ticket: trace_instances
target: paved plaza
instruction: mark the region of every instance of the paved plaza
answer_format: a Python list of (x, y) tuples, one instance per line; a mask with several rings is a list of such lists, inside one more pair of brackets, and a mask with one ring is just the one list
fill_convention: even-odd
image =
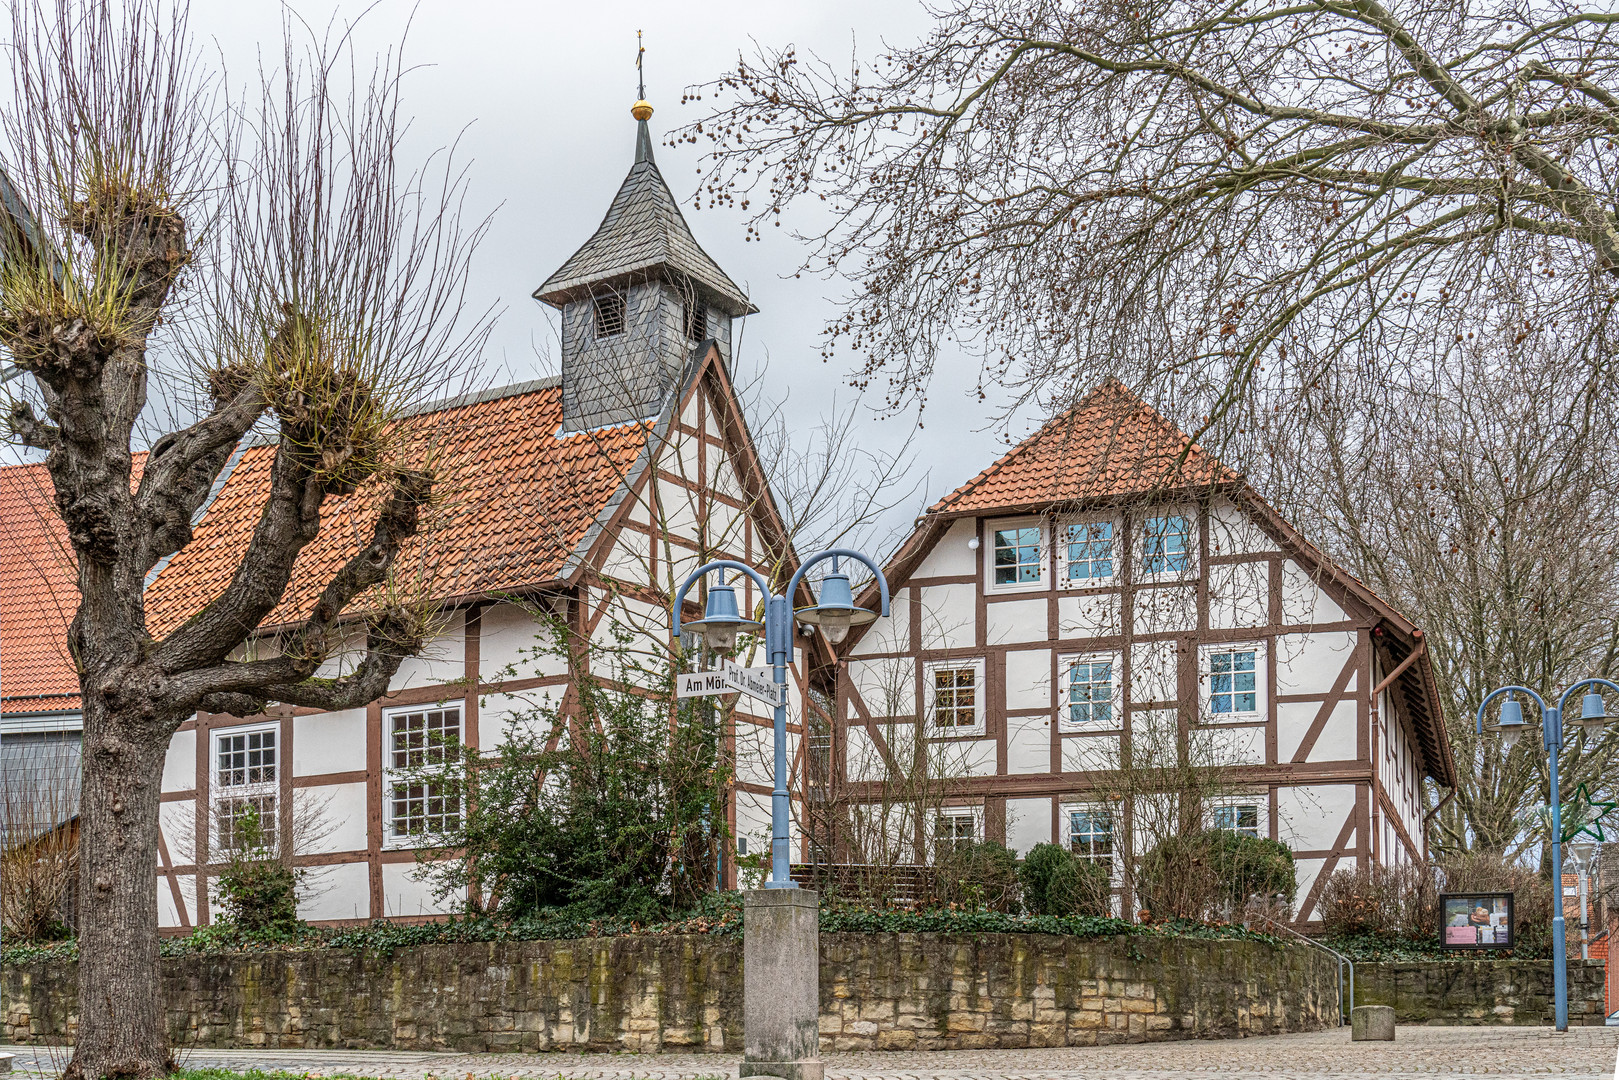
[[(1607, 1080), (1616, 1077), (1619, 1028), (1577, 1028), (1562, 1036), (1547, 1028), (1400, 1027), (1395, 1043), (1351, 1043), (1348, 1029), (1237, 1040), (1136, 1044), (1097, 1048), (833, 1054), (826, 1059), (828, 1080), (1207, 1080), (1210, 1076), (1310, 1080), (1374, 1076), (1385, 1078), (1455, 1076), (1508, 1080), (1549, 1075)], [(419, 1080), (477, 1080), (500, 1077), (581, 1080), (689, 1080), (736, 1077), (738, 1055), (539, 1054), (514, 1055), (363, 1051), (190, 1050), (180, 1053), (181, 1064), (191, 1068), (280, 1069), (317, 1076), (348, 1075)], [(66, 1051), (7, 1046), (16, 1056), (15, 1073), (30, 1080), (56, 1077), (66, 1062)]]

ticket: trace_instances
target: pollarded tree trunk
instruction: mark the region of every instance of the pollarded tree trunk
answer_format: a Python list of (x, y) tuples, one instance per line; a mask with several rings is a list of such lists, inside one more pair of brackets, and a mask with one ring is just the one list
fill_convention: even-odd
[(80, 986), (78, 1036), (68, 1077), (148, 1077), (166, 1072), (173, 1064), (161, 1037), (152, 1036), (164, 1030), (157, 935), (157, 847), (160, 782), (164, 744), (131, 731), (130, 720), (112, 712), (103, 697), (86, 695), (83, 703), (85, 784), (81, 799), (78, 975)]

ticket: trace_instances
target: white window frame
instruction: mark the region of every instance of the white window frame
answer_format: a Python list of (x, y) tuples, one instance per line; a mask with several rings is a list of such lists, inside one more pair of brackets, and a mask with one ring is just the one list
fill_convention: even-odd
[[(280, 838), (281, 782), (285, 748), (281, 744), (279, 722), (267, 722), (210, 730), (208, 831), (210, 852), (223, 855), (228, 849), (219, 827), (219, 810), (227, 799), (269, 799), (273, 808), (267, 823), (270, 837), (270, 851), (278, 850)], [(256, 734), (270, 734), (274, 743), (274, 775), (272, 779), (227, 786), (220, 783), (220, 754), (222, 741), (239, 737), (246, 738)]]
[[(984, 737), (986, 726), (986, 714), (985, 661), (983, 657), (970, 657), (957, 660), (948, 659), (928, 661), (924, 665), (924, 712), (925, 738), (932, 739), (973, 736)], [(975, 673), (974, 715), (976, 721), (970, 726), (964, 725), (940, 726), (937, 722), (937, 688), (935, 682), (935, 672), (942, 670), (959, 670), (970, 669)]]
[[(933, 862), (937, 862), (940, 855), (938, 844), (938, 824), (940, 819), (948, 818), (958, 823), (962, 820), (970, 821), (972, 833), (971, 843), (981, 843), (984, 838), (983, 806), (978, 805), (940, 807), (936, 810), (929, 824), (927, 839)], [(953, 843), (960, 842), (960, 837), (953, 838)]]
[(394, 721), (399, 717), (425, 713), (454, 711), (456, 715), (456, 738), (458, 745), (465, 736), (465, 708), (461, 701), (384, 709), (382, 717), (382, 734), (383, 782), (381, 787), (383, 839), (382, 846), (386, 849), (410, 849), (430, 841), (435, 834), (427, 833), (397, 833), (396, 828), (394, 786), (409, 768), (394, 765)]
[[(1038, 516), (1024, 516), (1013, 518), (985, 520), (982, 546), (984, 554), (984, 579), (986, 592), (999, 594), (1044, 591), (1050, 588), (1050, 553), (1051, 531), (1048, 520)], [(996, 582), (996, 535), (997, 531), (1033, 528), (1038, 532), (1038, 554), (1039, 580), (1032, 582), (1013, 582), (1002, 584)]]
[[(1238, 810), (1242, 807), (1254, 807), (1256, 811), (1256, 823), (1254, 836), (1263, 839), (1270, 838), (1269, 805), (1269, 797), (1263, 793), (1250, 796), (1228, 796), (1212, 800), (1207, 806), (1207, 827), (1211, 829), (1218, 828), (1216, 821), (1217, 814), (1223, 810)], [(1232, 831), (1245, 835), (1234, 823)]]
[[(1255, 641), (1205, 645), (1200, 648), (1198, 673), (1200, 703), (1199, 714), (1204, 724), (1220, 725), (1231, 724), (1250, 724), (1266, 721), (1268, 714), (1269, 655), (1264, 642)], [(1220, 654), (1230, 654), (1248, 652), (1254, 653), (1255, 710), (1249, 712), (1214, 713), (1213, 708), (1213, 657)], [(1245, 693), (1233, 687), (1232, 693)]]
[[(1051, 542), (1056, 554), (1057, 585), (1059, 589), (1079, 589), (1111, 586), (1118, 581), (1121, 549), (1120, 522), (1115, 517), (1062, 517), (1053, 524)], [(1068, 575), (1071, 542), (1068, 538), (1068, 530), (1075, 526), (1093, 527), (1105, 524), (1109, 529), (1109, 542), (1111, 572), (1105, 576), (1097, 575), (1071, 581)], [(1080, 541), (1087, 544), (1096, 541)]]
[[(1122, 664), (1120, 655), (1115, 653), (1086, 653), (1082, 654), (1063, 654), (1058, 657), (1056, 706), (1059, 731), (1096, 733), (1122, 730), (1123, 724)], [(1102, 662), (1109, 663), (1111, 671), (1111, 719), (1105, 726), (1094, 721), (1076, 722), (1071, 719), (1069, 692), (1072, 668), (1079, 663), (1093, 664)]]
[[(1199, 570), (1199, 519), (1196, 513), (1186, 509), (1166, 507), (1142, 514), (1134, 521), (1136, 548), (1132, 554), (1139, 578), (1148, 581), (1188, 580), (1196, 577)], [(1186, 522), (1185, 565), (1180, 569), (1149, 570), (1147, 566), (1147, 540), (1152, 534), (1149, 528), (1150, 523), (1165, 520), (1176, 517)]]
[[(1121, 833), (1122, 815), (1116, 805), (1085, 802), (1071, 802), (1059, 804), (1059, 821), (1060, 845), (1066, 851), (1072, 852), (1073, 828), (1072, 815), (1077, 812), (1106, 812), (1111, 820), (1112, 851), (1108, 866), (1109, 880), (1116, 883), (1120, 878), (1122, 868), (1121, 853), (1122, 837)], [(1093, 862), (1101, 862), (1097, 857), (1081, 855)]]

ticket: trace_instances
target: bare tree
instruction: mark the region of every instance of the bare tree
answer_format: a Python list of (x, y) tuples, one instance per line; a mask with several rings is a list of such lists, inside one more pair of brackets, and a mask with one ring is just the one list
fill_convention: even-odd
[(1451, 0), (1258, 0), (947, 0), (925, 38), (837, 66), (789, 47), (764, 49), (692, 96), (720, 100), (676, 138), (714, 143), (702, 196), (753, 211), (756, 230), (811, 196), (826, 201), (804, 268), (846, 274), (854, 285), (831, 337), (865, 356), (856, 385), (886, 374), (891, 407), (925, 392), (942, 346), (965, 346), (983, 357), (982, 382), (1015, 387), (1021, 399), (1068, 400), (1110, 373), (1184, 403), (1178, 411), (1211, 424), (1258, 386), (1298, 389), (1337, 367), (1375, 381), (1399, 378), (1406, 357), (1485, 335), (1501, 340), (1554, 321), (1596, 339), (1591, 354), (1605, 358), (1619, 264), (1615, 136), (1619, 131), (1618, 15), (1570, 0), (1489, 3)]
[[(1619, 470), (1619, 437), (1607, 417), (1615, 401), (1605, 377), (1586, 368), (1580, 343), (1537, 334), (1516, 351), (1473, 347), (1428, 368), (1421, 383), (1368, 396), (1350, 380), (1328, 378), (1312, 392), (1302, 420), (1265, 428), (1273, 468), (1291, 474), (1276, 485), (1295, 516), (1316, 522), (1322, 542), (1381, 594), (1424, 627), (1459, 768), (1455, 799), (1436, 811), (1431, 842), (1443, 853), (1477, 849), (1514, 858), (1537, 855), (1547, 831), (1535, 811), (1549, 802), (1549, 777), (1538, 731), (1508, 755), (1491, 735), (1475, 736), (1475, 711), (1486, 692), (1516, 682), (1549, 694), (1586, 675), (1613, 677), (1619, 670)], [(1581, 783), (1612, 793), (1619, 742), (1611, 728), (1597, 738), (1573, 732), (1561, 763), (1565, 794)]]
[[(158, 973), (156, 882), (160, 774), (171, 733), (197, 709), (251, 716), (273, 701), (336, 710), (374, 699), (430, 631), (418, 606), (388, 587), (401, 546), (418, 531), (435, 497), (431, 465), (401, 452), (398, 417), (424, 391), (468, 369), (486, 325), (458, 321), (469, 253), (482, 226), (463, 229), (457, 212), (464, 180), (446, 155), (416, 174), (400, 169), (402, 61), (393, 53), (365, 72), (347, 35), (289, 33), (283, 54), (241, 101), (195, 51), (183, 2), (62, 0), (11, 5), (12, 94), (0, 107), (0, 154), (9, 177), (7, 255), (0, 277), (0, 351), (29, 377), (8, 411), (11, 438), (43, 452), (77, 561), (78, 606), (69, 643), (80, 673), (84, 727), (79, 1034), (68, 1076), (158, 1076), (167, 1070)], [(143, 586), (152, 570), (191, 542), (193, 519), (237, 444), (257, 427), (277, 445), (267, 498), (252, 537), (219, 592), (159, 641), (149, 629)], [(243, 659), (239, 651), (283, 600), (300, 554), (321, 534), (323, 506), (344, 495), (358, 528), (341, 564), (267, 651)], [(155, 377), (198, 417), (155, 438), (138, 473), (132, 465), (138, 424), (163, 422), (147, 405)], [(364, 655), (336, 679), (314, 675), (361, 622)]]

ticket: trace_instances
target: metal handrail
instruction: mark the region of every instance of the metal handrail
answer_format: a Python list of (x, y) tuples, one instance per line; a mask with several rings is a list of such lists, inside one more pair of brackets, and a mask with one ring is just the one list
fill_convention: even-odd
[[(1349, 1012), (1353, 1009), (1355, 980), (1353, 962), (1341, 953), (1319, 941), (1302, 934), (1277, 921), (1261, 911), (1251, 910), (1247, 913), (1256, 916), (1272, 926), (1308, 944), (1326, 951), (1338, 961), (1338, 981), (1340, 1016), (1340, 1027), (1349, 1023)], [(1347, 964), (1349, 974), (1348, 985), (1348, 996), (1349, 1008), (1345, 1008), (1344, 983), (1344, 969)]]

